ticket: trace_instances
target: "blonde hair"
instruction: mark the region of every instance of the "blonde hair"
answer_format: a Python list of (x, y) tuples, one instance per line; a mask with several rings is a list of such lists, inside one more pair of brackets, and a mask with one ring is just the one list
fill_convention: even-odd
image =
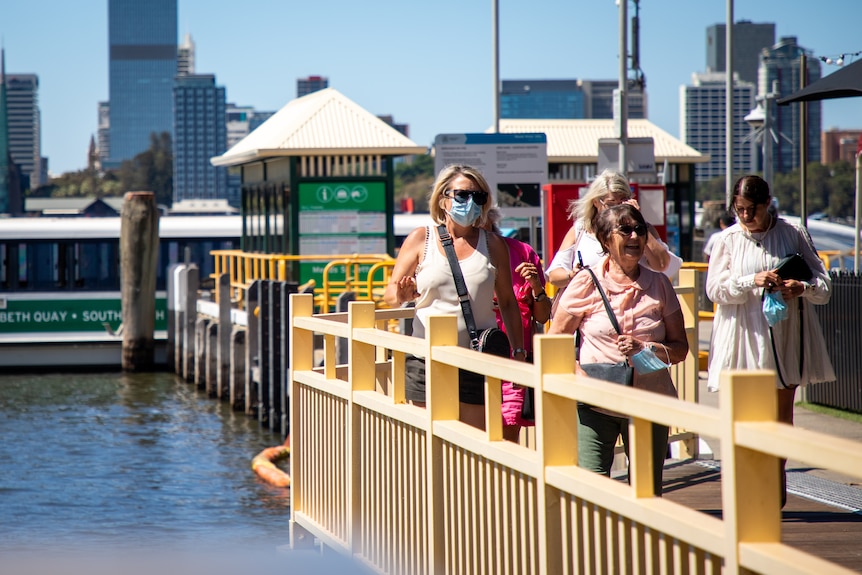
[(590, 185), (588, 190), (583, 197), (569, 202), (569, 218), (574, 222), (581, 221), (584, 230), (589, 233), (595, 234), (595, 222), (598, 211), (594, 201), (599, 200), (610, 194), (624, 195), (626, 199), (630, 199), (632, 194), (628, 180), (624, 175), (618, 172), (606, 169), (599, 174)]
[(489, 186), (483, 175), (477, 169), (467, 165), (459, 164), (451, 164), (442, 169), (436, 179), (429, 197), (429, 211), (432, 219), (438, 224), (445, 224), (447, 215), (444, 206), (445, 198), (443, 194), (449, 187), (452, 181), (459, 176), (463, 176), (471, 180), (480, 190), (488, 193), (488, 200), (482, 207), (482, 212), (479, 218), (473, 223), (473, 227), (487, 228), (489, 211), (495, 207)]

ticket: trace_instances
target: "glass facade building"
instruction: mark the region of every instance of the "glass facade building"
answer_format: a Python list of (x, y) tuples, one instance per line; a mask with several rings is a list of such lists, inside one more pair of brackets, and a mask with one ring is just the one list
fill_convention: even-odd
[[(761, 52), (758, 83), (758, 95), (764, 95), (775, 89), (779, 97), (787, 96), (797, 91), (801, 83), (800, 57), (805, 53), (807, 57), (807, 85), (821, 78), (821, 62), (808, 51), (798, 45), (796, 37), (782, 37), (774, 46)], [(772, 121), (772, 127), (775, 132), (772, 149), (772, 174), (788, 173), (800, 167), (801, 113), (801, 104), (797, 103), (780, 107), (772, 100), (769, 105)], [(819, 162), (821, 155), (822, 105), (820, 101), (807, 102), (807, 162)]]
[[(726, 175), (726, 73), (721, 73), (693, 74), (692, 85), (680, 87), (681, 128), (681, 140), (686, 144), (709, 156), (710, 162), (695, 164), (695, 180), (701, 182)], [(751, 173), (754, 169), (753, 154), (754, 143), (746, 141), (751, 131), (744, 118), (755, 105), (755, 84), (738, 80), (738, 75), (734, 75), (733, 100), (733, 174)]]
[(239, 205), (239, 197), (230, 198), (228, 194), (227, 168), (212, 166), (210, 158), (223, 154), (227, 148), (226, 96), (224, 87), (216, 86), (214, 75), (177, 76), (174, 91), (174, 202), (197, 199), (226, 199), (233, 205)]
[(178, 17), (177, 0), (109, 0), (109, 88), (110, 122), (109, 134), (110, 152), (106, 167), (117, 167), (124, 160), (130, 159), (149, 148), (151, 133), (171, 132), (172, 117), (173, 84), (177, 71), (177, 57)]
[[(613, 92), (618, 86), (618, 81), (574, 80), (503, 80), (500, 95), (500, 117), (506, 119), (613, 119)], [(639, 89), (631, 89), (628, 94), (628, 117), (632, 119), (646, 119), (646, 107), (644, 93)]]

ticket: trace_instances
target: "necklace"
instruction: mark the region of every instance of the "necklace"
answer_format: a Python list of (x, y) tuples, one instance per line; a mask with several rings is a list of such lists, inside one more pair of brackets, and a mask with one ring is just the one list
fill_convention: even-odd
[(761, 232), (752, 232), (743, 226), (746, 235), (755, 243), (758, 248), (762, 247), (762, 245), (766, 237), (774, 226), (775, 219), (770, 213), (769, 215), (770, 219), (765, 231)]

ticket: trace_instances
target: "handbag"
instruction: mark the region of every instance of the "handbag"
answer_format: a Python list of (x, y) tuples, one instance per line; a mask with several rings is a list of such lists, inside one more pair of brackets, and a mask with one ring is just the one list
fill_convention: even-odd
[(776, 268), (776, 273), (783, 279), (792, 279), (800, 281), (809, 281), (814, 275), (812, 271), (800, 253), (795, 253), (780, 260)]
[(449, 261), (471, 343), (471, 348), (477, 351), (507, 358), (511, 358), (511, 349), (508, 337), (502, 330), (497, 327), (487, 328), (478, 333), (470, 303), (468, 291), (455, 253), (453, 241), (445, 226), (441, 224), (438, 229), (442, 245)]
[[(634, 369), (625, 361), (617, 363), (595, 363), (589, 364), (581, 363), (580, 367), (586, 372), (589, 377), (627, 386), (633, 386), (633, 375)], [(587, 265), (582, 267), (588, 271), (595, 286), (602, 299), (612, 325), (617, 333), (621, 335), (621, 329), (612, 309), (610, 303), (595, 274)]]

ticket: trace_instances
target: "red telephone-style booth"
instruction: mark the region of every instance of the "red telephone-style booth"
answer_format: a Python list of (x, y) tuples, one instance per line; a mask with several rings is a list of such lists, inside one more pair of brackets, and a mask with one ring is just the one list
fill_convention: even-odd
[[(573, 222), (568, 218), (570, 202), (579, 198), (587, 191), (589, 184), (582, 183), (572, 184), (546, 184), (542, 189), (543, 193), (542, 202), (544, 231), (543, 244), (543, 257), (545, 265), (549, 264)], [(666, 204), (666, 189), (664, 185), (630, 183), (634, 198), (637, 200), (646, 221), (654, 225), (663, 241), (667, 241)]]

